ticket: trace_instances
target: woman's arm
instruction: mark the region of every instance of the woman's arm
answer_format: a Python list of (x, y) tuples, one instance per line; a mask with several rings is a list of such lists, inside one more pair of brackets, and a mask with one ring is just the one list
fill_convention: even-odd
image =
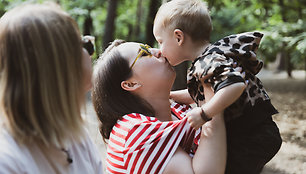
[(195, 173), (196, 174), (223, 174), (225, 170), (226, 160), (226, 134), (224, 121), (222, 113), (213, 117), (211, 121), (203, 125), (202, 129), (200, 142), (194, 157), (192, 159), (180, 146), (176, 151), (165, 168), (163, 174), (187, 174), (185, 173), (191, 174)]
[(226, 134), (225, 125), (224, 121), (223, 114), (219, 114), (215, 116), (214, 115), (213, 119), (202, 126), (202, 130), (200, 142), (195, 155), (192, 161), (194, 173), (209, 173), (220, 174), (225, 172), (226, 160)]
[(184, 90), (171, 91), (170, 94), (170, 99), (173, 99), (175, 102), (183, 104), (190, 104), (194, 103), (194, 102), (190, 95), (188, 91), (188, 89), (182, 89)]
[(192, 166), (192, 158), (179, 146), (176, 151), (173, 155), (165, 168), (163, 172), (163, 174), (193, 174), (194, 172)]

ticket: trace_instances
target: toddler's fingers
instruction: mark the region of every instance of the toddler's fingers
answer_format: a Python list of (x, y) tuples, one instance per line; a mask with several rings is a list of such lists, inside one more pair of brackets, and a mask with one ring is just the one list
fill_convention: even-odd
[(193, 122), (189, 122), (190, 126), (194, 128), (195, 126)]
[(237, 72), (240, 72), (242, 76), (242, 78), (245, 78), (245, 71), (243, 71), (242, 67), (237, 67), (233, 69)]
[(234, 68), (238, 67), (237, 66), (237, 62), (234, 62), (233, 65)]
[(245, 72), (243, 72), (241, 73), (243, 78), (245, 79)]
[(237, 67), (233, 69), (235, 69), (235, 71), (240, 72), (242, 72), (242, 68), (241, 67)]
[(190, 118), (187, 114), (187, 120), (191, 125), (192, 121), (191, 116)]
[(202, 126), (194, 126), (194, 129), (197, 130)]
[(192, 120), (193, 119), (188, 119), (189, 125), (195, 129), (196, 127), (195, 121), (194, 123)]

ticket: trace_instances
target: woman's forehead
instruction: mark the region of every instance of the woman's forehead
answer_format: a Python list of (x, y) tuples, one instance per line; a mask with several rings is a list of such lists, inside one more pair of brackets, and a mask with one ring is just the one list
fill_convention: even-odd
[(135, 57), (138, 53), (140, 48), (140, 44), (139, 43), (131, 42), (126, 42), (128, 43), (124, 43), (118, 46), (118, 50), (123, 57), (129, 58), (131, 59)]
[(140, 47), (140, 44), (135, 42), (128, 42), (124, 43), (118, 46), (118, 47), (122, 47), (119, 49), (136, 49)]

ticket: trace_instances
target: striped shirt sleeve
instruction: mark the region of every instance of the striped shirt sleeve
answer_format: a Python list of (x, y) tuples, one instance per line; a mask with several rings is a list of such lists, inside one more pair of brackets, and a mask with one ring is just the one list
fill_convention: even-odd
[(149, 117), (139, 114), (129, 114), (124, 116), (114, 127), (109, 140), (106, 164), (108, 173), (162, 173), (162, 172), (176, 150), (180, 143), (185, 142), (190, 136), (194, 136), (194, 130), (190, 127), (186, 117), (176, 121), (162, 122), (153, 117)]

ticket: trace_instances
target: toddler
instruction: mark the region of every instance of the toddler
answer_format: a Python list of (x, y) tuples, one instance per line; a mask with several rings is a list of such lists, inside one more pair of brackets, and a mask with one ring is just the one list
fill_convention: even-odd
[(239, 174), (244, 173), (260, 173), (264, 165), (276, 154), (280, 147), (282, 141), (277, 126), (272, 119), (272, 115), (278, 113), (271, 103), (269, 98), (261, 82), (256, 76), (264, 64), (256, 58), (256, 52), (263, 34), (259, 32), (249, 32), (227, 36), (213, 44), (209, 43), (212, 26), (210, 16), (205, 4), (197, 0), (174, 0), (162, 5), (158, 11), (154, 21), (154, 25), (153, 29), (154, 35), (160, 46), (160, 50), (163, 56), (166, 57), (170, 64), (174, 66), (179, 64), (184, 61), (189, 60), (193, 61), (188, 73), (187, 80), (187, 90), (175, 91), (169, 96), (177, 102), (189, 104), (193, 102), (197, 102), (197, 106), (187, 114), (189, 123), (196, 129), (200, 127), (218, 113), (223, 112), (227, 130), (227, 147), (228, 155), (226, 173), (235, 173)]

